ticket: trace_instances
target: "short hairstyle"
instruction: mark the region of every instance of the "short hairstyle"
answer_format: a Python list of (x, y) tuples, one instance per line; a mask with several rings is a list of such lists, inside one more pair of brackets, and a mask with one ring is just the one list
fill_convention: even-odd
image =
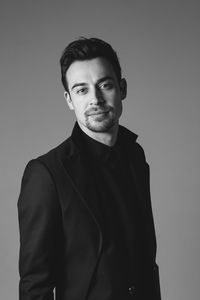
[(120, 83), (121, 77), (121, 68), (117, 54), (111, 46), (111, 45), (104, 41), (100, 39), (96, 38), (88, 38), (82, 37), (70, 43), (64, 50), (60, 59), (61, 73), (61, 80), (64, 87), (67, 92), (68, 90), (68, 86), (66, 78), (66, 73), (71, 64), (76, 61), (82, 61), (91, 59), (99, 57), (102, 57), (108, 60), (112, 65), (117, 78)]

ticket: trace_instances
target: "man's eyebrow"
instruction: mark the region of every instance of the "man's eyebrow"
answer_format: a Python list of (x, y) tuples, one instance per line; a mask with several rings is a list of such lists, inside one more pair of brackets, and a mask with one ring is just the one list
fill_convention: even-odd
[(72, 86), (71, 90), (72, 90), (76, 87), (81, 86), (85, 86), (87, 84), (85, 83), (76, 83)]

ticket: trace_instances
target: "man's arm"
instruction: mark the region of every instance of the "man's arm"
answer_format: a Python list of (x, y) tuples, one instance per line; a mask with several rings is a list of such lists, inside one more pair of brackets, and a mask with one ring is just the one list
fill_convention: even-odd
[(45, 166), (36, 160), (32, 160), (26, 167), (22, 180), (21, 190), (18, 202), (18, 210), (20, 237), (19, 274), (20, 272), (19, 295), (19, 300), (53, 300), (53, 290), (56, 285), (56, 268), (58, 256), (56, 246), (58, 247), (58, 238), (60, 235), (60, 210), (55, 186), (50, 174)]

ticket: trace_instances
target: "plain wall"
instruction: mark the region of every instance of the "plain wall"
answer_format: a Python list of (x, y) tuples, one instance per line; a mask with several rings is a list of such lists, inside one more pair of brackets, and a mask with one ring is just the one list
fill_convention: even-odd
[(157, 261), (160, 267), (160, 275), (162, 300), (200, 300), (199, 288), (200, 268), (200, 237), (199, 222), (200, 204), (199, 198), (200, 190), (200, 127), (200, 70), (199, 65), (200, 43), (200, 8), (199, 1), (188, 0), (148, 1), (143, 0), (133, 1), (96, 1), (92, 0), (76, 1), (33, 1), (27, 0), (9, 1), (0, 3), (0, 144), (1, 148), (0, 163), (0, 191), (1, 195), (0, 208), (0, 281), (1, 299), (13, 300), (18, 298), (18, 262), (19, 238), (17, 212), (17, 203), (23, 170), (28, 160), (46, 152), (70, 135), (74, 122), (74, 115), (68, 109), (63, 96), (64, 91), (60, 81), (59, 59), (62, 51), (67, 44), (79, 36), (100, 37), (111, 43), (118, 53), (124, 74), (128, 82), (128, 98), (123, 102), (124, 112), (121, 123), (139, 135), (139, 141), (145, 150), (146, 156), (151, 168), (151, 191), (158, 246)]

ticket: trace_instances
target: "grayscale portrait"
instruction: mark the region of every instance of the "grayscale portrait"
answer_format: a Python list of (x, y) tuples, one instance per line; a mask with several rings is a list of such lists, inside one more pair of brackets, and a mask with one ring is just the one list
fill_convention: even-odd
[(200, 45), (199, 36), (200, 20), (199, 16), (200, 6), (199, 1), (100, 1), (16, 1), (1, 3), (1, 27), (1, 90), (0, 116), (1, 140), (1, 207), (0, 211), (1, 229), (1, 255), (0, 286), (2, 299), (37, 300), (191, 300), (199, 300), (200, 261), (198, 255), (200, 249), (199, 218), (200, 138), (199, 134), (200, 118), (200, 74), (199, 61)]

